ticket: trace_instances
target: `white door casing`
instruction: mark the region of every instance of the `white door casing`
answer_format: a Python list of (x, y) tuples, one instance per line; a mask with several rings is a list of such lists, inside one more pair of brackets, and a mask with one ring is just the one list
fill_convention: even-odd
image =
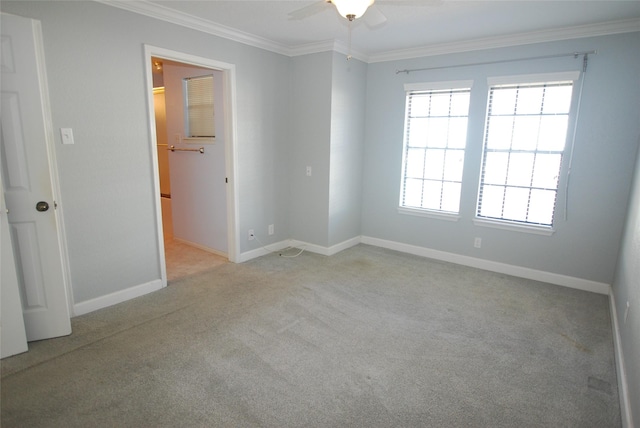
[(149, 143), (153, 162), (154, 196), (155, 197), (157, 230), (162, 283), (166, 287), (166, 263), (164, 257), (164, 251), (159, 178), (157, 173), (158, 169), (158, 157), (156, 145), (156, 131), (153, 96), (152, 56), (178, 62), (223, 71), (223, 93), (225, 141), (226, 198), (227, 224), (227, 256), (230, 262), (240, 262), (239, 245), (240, 234), (238, 227), (238, 203), (237, 199), (238, 187), (236, 174), (237, 168), (237, 157), (235, 141), (237, 140), (236, 121), (235, 65), (188, 54), (163, 48), (145, 45), (145, 57), (149, 113), (149, 130), (151, 138)]
[[(56, 208), (57, 182), (53, 144), (54, 139), (49, 106), (40, 21), (2, 13), (1, 84), (1, 143), (2, 179), (8, 212), (8, 218), (23, 311), (27, 340), (33, 341), (71, 334), (68, 292), (68, 273), (66, 269), (62, 221)], [(39, 203), (40, 210), (35, 209)]]

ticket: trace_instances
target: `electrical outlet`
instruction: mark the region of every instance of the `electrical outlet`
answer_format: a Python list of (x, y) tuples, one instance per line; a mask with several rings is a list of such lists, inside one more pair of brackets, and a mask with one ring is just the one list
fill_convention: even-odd
[(273, 235), (274, 233), (274, 224), (270, 224), (268, 227), (268, 235)]
[(255, 238), (254, 230), (253, 229), (249, 229), (248, 232), (248, 240), (250, 241), (255, 239)]
[(482, 239), (480, 237), (476, 237), (474, 240), (474, 247), (477, 248), (481, 248), (481, 243)]
[(311, 166), (307, 166), (306, 169), (306, 176), (310, 177), (311, 175), (312, 177), (312, 168)]

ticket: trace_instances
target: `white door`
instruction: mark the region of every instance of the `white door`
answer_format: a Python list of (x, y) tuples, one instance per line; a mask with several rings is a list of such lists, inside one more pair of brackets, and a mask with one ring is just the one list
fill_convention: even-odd
[(49, 112), (46, 81), (40, 22), (2, 13), (1, 60), (1, 144), (2, 180), (8, 212), (8, 219), (22, 304), (27, 340), (31, 341), (71, 334), (71, 329), (68, 302), (58, 224), (56, 216), (51, 166), (53, 157), (53, 136)]
[(9, 237), (9, 225), (7, 219), (7, 212), (2, 184), (2, 174), (0, 174), (0, 289), (0, 359), (27, 351), (28, 347), (22, 312), (22, 307), (20, 303), (19, 289), (12, 246)]

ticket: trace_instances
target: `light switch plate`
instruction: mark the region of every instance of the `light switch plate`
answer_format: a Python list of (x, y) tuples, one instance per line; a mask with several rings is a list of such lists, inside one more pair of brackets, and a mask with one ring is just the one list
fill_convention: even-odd
[(62, 140), (62, 144), (74, 144), (74, 140), (72, 128), (60, 128), (60, 132)]

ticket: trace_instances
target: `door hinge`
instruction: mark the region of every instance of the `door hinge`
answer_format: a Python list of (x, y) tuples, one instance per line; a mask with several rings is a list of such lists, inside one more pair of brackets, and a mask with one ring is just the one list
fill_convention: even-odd
[(54, 205), (54, 209), (57, 209), (57, 205), (58, 206), (56, 201), (54, 199), (53, 203)]
[(225, 177), (225, 183), (228, 183), (228, 179), (229, 178)]

